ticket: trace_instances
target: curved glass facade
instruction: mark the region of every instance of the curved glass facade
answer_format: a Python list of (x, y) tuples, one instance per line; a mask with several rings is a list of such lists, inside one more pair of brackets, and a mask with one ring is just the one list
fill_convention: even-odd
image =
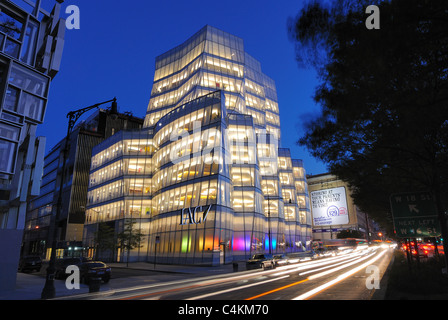
[[(311, 237), (310, 214), (305, 174), (301, 160), (292, 160), (288, 149), (280, 148), (280, 117), (274, 81), (262, 73), (260, 63), (244, 51), (243, 41), (239, 38), (207, 25), (183, 44), (156, 58), (154, 82), (143, 131), (122, 131), (94, 148), (84, 242), (95, 248), (93, 235), (101, 223), (110, 223), (119, 233), (125, 220), (134, 219), (136, 228), (144, 234), (142, 245), (131, 252), (130, 258), (134, 260), (181, 264), (216, 264), (245, 259), (256, 252), (286, 253), (304, 250)], [(117, 251), (112, 254), (117, 261), (127, 257), (122, 252)]]

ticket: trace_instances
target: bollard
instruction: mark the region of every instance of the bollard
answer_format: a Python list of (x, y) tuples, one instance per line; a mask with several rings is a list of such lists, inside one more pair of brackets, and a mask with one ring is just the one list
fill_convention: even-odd
[(99, 292), (100, 291), (101, 279), (102, 278), (96, 277), (92, 278), (91, 278), (89, 282), (89, 293)]
[(238, 264), (237, 263), (233, 263), (233, 272), (237, 272), (238, 270)]

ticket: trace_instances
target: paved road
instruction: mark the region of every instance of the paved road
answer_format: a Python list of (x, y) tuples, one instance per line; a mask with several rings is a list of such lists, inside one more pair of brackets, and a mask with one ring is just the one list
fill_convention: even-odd
[(207, 277), (196, 278), (178, 274), (176, 278), (166, 278), (167, 281), (157, 281), (161, 277), (153, 277), (147, 278), (147, 282), (136, 285), (120, 287), (98, 297), (96, 299), (107, 300), (232, 300), (305, 300), (310, 299), (333, 300), (339, 299), (354, 300), (365, 300), (370, 299), (391, 260), (393, 250), (380, 248), (355, 251), (332, 257), (309, 261), (265, 271), (244, 271), (233, 274), (225, 274)]

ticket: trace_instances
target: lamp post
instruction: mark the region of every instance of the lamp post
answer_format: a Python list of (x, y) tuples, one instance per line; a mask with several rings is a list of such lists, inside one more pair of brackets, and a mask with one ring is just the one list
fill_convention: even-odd
[(62, 198), (64, 182), (64, 178), (66, 167), (67, 154), (69, 150), (69, 143), (70, 135), (76, 123), (83, 114), (95, 108), (97, 108), (101, 105), (112, 102), (110, 109), (110, 114), (114, 115), (118, 114), (118, 109), (116, 99), (115, 97), (114, 99), (92, 105), (88, 107), (69, 112), (67, 115), (68, 121), (68, 127), (65, 142), (62, 148), (62, 155), (63, 155), (58, 198), (56, 215), (52, 216), (52, 220), (51, 224), (53, 228), (53, 234), (51, 252), (49, 263), (47, 270), (45, 286), (44, 287), (41, 294), (41, 299), (51, 299), (55, 297), (54, 277), (55, 275), (55, 266), (58, 230), (58, 224), (61, 213), (62, 205)]

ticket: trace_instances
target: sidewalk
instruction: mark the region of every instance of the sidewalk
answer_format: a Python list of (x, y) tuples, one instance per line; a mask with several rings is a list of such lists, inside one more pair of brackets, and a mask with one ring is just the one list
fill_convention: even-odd
[[(128, 267), (126, 263), (108, 263), (112, 268), (130, 268), (138, 270), (142, 270), (162, 272), (169, 273), (183, 273), (187, 274), (208, 275), (227, 273), (233, 272), (233, 263), (217, 266), (200, 266), (178, 265), (174, 265), (156, 264), (144, 262), (132, 262), (134, 263), (129, 263), (129, 267)], [(245, 262), (238, 262), (238, 270), (241, 271), (246, 270)]]
[[(179, 275), (184, 274), (188, 274), (196, 276), (208, 276), (234, 272), (233, 264), (228, 264), (214, 267), (198, 266), (172, 265), (156, 265), (144, 262), (132, 262), (127, 267), (126, 263), (109, 263), (113, 270), (117, 268), (153, 271)], [(0, 300), (40, 300), (42, 291), (45, 284), (45, 278), (35, 274), (22, 273), (18, 272), (16, 282), (16, 290), (9, 292), (0, 292)], [(66, 288), (65, 281), (61, 280), (55, 280), (54, 283), (56, 294), (56, 298), (89, 293), (89, 286), (84, 284), (80, 284), (80, 289), (70, 290)], [(103, 292), (122, 286), (128, 285), (133, 282), (139, 283), (144, 276), (116, 279), (112, 279), (109, 283), (101, 285), (100, 291)], [(246, 271), (245, 264), (239, 262), (239, 271)]]

